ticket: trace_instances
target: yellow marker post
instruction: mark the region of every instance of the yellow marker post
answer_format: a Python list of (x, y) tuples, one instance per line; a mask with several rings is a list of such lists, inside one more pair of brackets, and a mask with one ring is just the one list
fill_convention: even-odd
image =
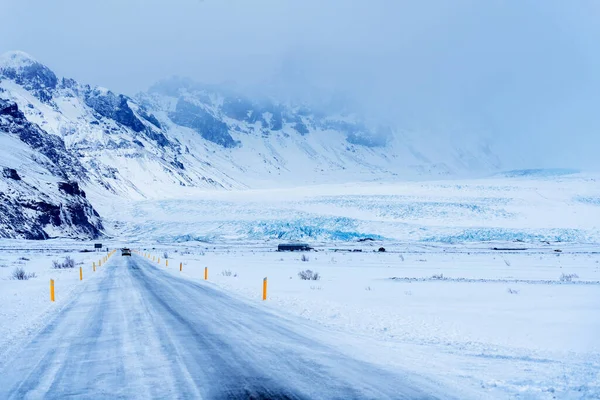
[(168, 267), (168, 259), (164, 262), (166, 262), (166, 267)]
[(208, 267), (205, 267), (204, 275), (204, 279), (207, 280), (208, 278)]
[(96, 266), (94, 261), (93, 264), (93, 271), (96, 272)]
[(80, 267), (80, 272), (79, 270), (80, 274), (79, 273), (80, 276), (80, 282), (82, 279), (82, 267)]
[(53, 279), (50, 279), (50, 301), (53, 302), (55, 301), (54, 281)]
[(180, 273), (182, 270), (182, 263), (180, 263)]
[(158, 263), (160, 264), (160, 256), (158, 259)]
[(263, 280), (263, 301), (266, 300), (267, 300), (267, 278), (266, 276)]

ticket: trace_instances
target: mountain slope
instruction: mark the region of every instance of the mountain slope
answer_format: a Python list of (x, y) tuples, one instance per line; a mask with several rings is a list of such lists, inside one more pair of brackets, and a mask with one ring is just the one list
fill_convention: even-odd
[[(173, 78), (158, 83), (147, 92), (133, 98), (102, 88), (81, 84), (72, 79), (58, 77), (47, 67), (23, 52), (11, 52), (0, 57), (0, 95), (6, 110), (16, 108), (16, 121), (4, 122), (0, 135), (14, 147), (23, 145), (24, 159), (35, 160), (43, 170), (36, 171), (37, 177), (46, 176), (48, 180), (77, 181), (95, 203), (108, 196), (130, 199), (177, 197), (183, 187), (223, 190), (301, 185), (305, 184), (396, 179), (400, 177), (435, 176), (498, 168), (500, 162), (485, 142), (455, 143), (451, 140), (441, 141), (397, 131), (386, 125), (370, 123), (345, 110), (317, 110), (308, 106), (281, 102), (271, 99), (246, 97), (225, 87), (201, 85), (185, 79)], [(10, 134), (6, 124), (16, 124), (35, 135)], [(89, 235), (96, 235), (101, 225), (94, 219)], [(19, 185), (9, 178), (3, 177), (3, 185), (15, 188)], [(4, 167), (18, 170), (13, 163)], [(45, 237), (39, 231), (35, 237)]]
[(103, 228), (98, 214), (87, 200), (85, 192), (81, 190), (78, 183), (87, 179), (87, 172), (81, 165), (77, 159), (67, 152), (61, 139), (54, 135), (49, 135), (34, 124), (28, 122), (16, 104), (0, 99), (0, 192), (0, 238), (46, 239), (55, 236), (62, 236), (80, 238), (94, 238), (99, 236)]

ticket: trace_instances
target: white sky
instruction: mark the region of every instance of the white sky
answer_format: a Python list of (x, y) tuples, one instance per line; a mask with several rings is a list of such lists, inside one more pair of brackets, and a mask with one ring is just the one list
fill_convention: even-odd
[(23, 50), (52, 68), (57, 74), (129, 94), (145, 89), (161, 78), (177, 74), (208, 83), (231, 82), (262, 92), (311, 100), (337, 96), (357, 105), (370, 114), (412, 131), (459, 135), (492, 135), (510, 157), (512, 150), (535, 166), (600, 166), (600, 156), (596, 155), (600, 142), (600, 1), (592, 0), (418, 0), (52, 0), (0, 0), (0, 51)]

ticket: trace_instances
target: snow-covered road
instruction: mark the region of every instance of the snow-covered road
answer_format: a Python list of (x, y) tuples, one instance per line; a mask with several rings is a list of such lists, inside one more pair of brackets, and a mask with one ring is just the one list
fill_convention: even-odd
[(282, 318), (204, 284), (173, 276), (140, 256), (114, 257), (100, 273), (86, 283), (86, 289), (63, 308), (49, 324), (0, 366), (0, 398), (129, 398), (280, 399), (365, 399), (408, 399), (450, 397), (436, 386), (411, 375), (386, 371), (343, 355), (318, 339), (318, 330), (301, 326), (298, 321)]

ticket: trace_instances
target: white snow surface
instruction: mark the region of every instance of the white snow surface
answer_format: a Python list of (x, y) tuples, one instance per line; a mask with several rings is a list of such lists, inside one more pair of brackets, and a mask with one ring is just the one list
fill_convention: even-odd
[[(453, 395), (464, 398), (591, 399), (600, 397), (600, 262), (598, 227), (600, 219), (600, 189), (593, 174), (535, 173), (536, 177), (495, 177), (487, 179), (305, 186), (297, 188), (226, 191), (204, 191), (187, 188), (159, 193), (161, 197), (134, 202), (92, 191), (87, 193), (103, 215), (110, 216), (106, 223), (115, 239), (104, 240), (110, 248), (128, 245), (161, 258), (160, 266), (167, 272), (194, 281), (203, 281), (204, 267), (209, 267), (209, 285), (286, 318), (299, 318), (324, 329), (321, 339), (353, 358), (377, 364), (389, 370), (407, 370), (438, 383)], [(97, 279), (90, 269), (96, 255), (76, 252), (93, 244), (58, 239), (35, 244), (25, 241), (1, 240), (0, 285), (3, 300), (0, 348), (8, 353), (60, 308), (60, 302), (75, 298), (88, 284), (78, 282), (77, 272), (52, 271), (49, 261), (68, 251), (84, 264), (86, 278)], [(308, 242), (319, 251), (306, 253), (306, 262), (299, 253), (275, 252), (278, 243), (297, 240)], [(26, 281), (9, 280), (11, 270), (20, 263), (39, 277)], [(50, 276), (57, 280), (59, 304), (47, 304), (47, 287)], [(308, 268), (321, 274), (318, 281), (301, 281), (297, 273)], [(269, 277), (268, 301), (260, 301), (263, 277)]]
[(20, 51), (11, 51), (1, 54), (0, 55), (0, 69), (7, 68), (11, 68), (17, 70), (17, 71), (24, 67), (34, 64), (39, 62), (26, 52)]
[[(262, 308), (288, 322), (297, 319), (296, 330), (305, 334), (319, 332), (319, 340), (349, 357), (378, 365), (388, 371), (407, 371), (442, 388), (449, 398), (594, 399), (600, 395), (600, 341), (597, 333), (600, 328), (600, 256), (593, 245), (561, 245), (562, 253), (556, 253), (553, 246), (538, 244), (525, 251), (493, 251), (486, 245), (426, 245), (386, 243), (386, 253), (375, 252), (381, 242), (317, 246), (317, 252), (301, 253), (275, 252), (271, 244), (220, 245), (201, 243), (136, 245), (140, 251), (154, 256), (154, 265), (167, 273), (221, 290), (248, 304)], [(56, 240), (34, 243), (25, 241), (1, 240), (0, 281), (2, 330), (0, 336), (0, 359), (8, 359), (64, 307), (89, 291), (88, 297), (95, 295), (97, 283), (108, 273), (105, 266), (92, 273), (91, 262), (100, 256), (95, 253), (79, 253), (80, 249), (93, 247), (91, 243)], [(84, 268), (84, 282), (78, 281), (78, 270), (58, 271), (51, 269), (49, 260), (71, 254)], [(39, 276), (27, 281), (15, 281), (7, 278), (17, 264)], [(48, 297), (48, 278), (56, 279), (57, 304), (49, 304)], [(318, 281), (299, 280), (298, 272), (309, 268), (321, 275)], [(268, 277), (268, 301), (261, 301), (263, 277)], [(124, 242), (106, 242), (109, 247), (121, 246)], [(207, 283), (203, 279), (205, 266), (209, 271)], [(571, 281), (560, 278), (564, 275), (575, 274)]]
[(316, 242), (351, 241), (367, 237), (397, 241), (459, 243), (463, 242), (498, 241), (600, 243), (600, 188), (596, 175), (574, 174), (539, 178), (506, 178), (496, 177), (487, 179), (317, 185), (293, 188), (226, 191), (206, 191), (187, 188), (165, 190), (156, 194), (158, 198), (124, 203), (121, 199), (91, 192), (89, 197), (102, 216), (107, 216), (107, 226), (111, 234), (132, 240), (153, 240), (161, 242), (217, 241), (298, 240)]

